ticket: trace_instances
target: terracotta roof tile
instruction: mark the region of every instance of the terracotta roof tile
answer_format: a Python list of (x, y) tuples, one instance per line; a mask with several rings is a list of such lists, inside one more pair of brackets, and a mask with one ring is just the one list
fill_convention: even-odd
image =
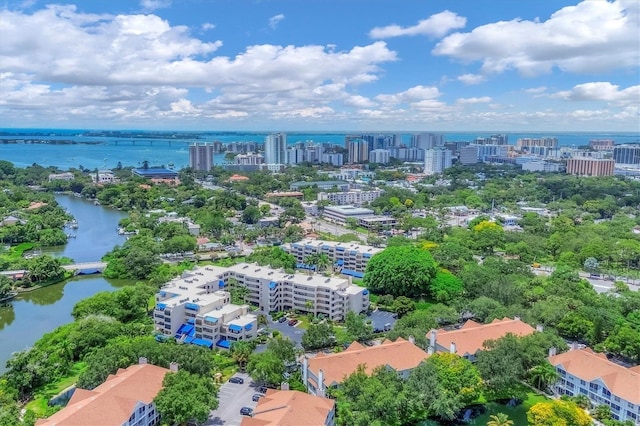
[(145, 404), (150, 404), (162, 387), (162, 383), (165, 376), (170, 370), (149, 364), (132, 365), (125, 370), (119, 369), (117, 375), (110, 375), (106, 381), (91, 391), (78, 389), (65, 408), (46, 419), (38, 420), (38, 426), (85, 426), (120, 425), (128, 420), (138, 402)]
[(244, 417), (241, 424), (243, 426), (309, 426), (324, 425), (329, 414), (334, 408), (334, 401), (330, 399), (315, 396), (299, 391), (280, 391), (268, 390), (266, 396), (260, 399), (255, 409), (252, 417)]
[(345, 351), (338, 353), (325, 355), (321, 357), (317, 356), (308, 360), (308, 368), (316, 375), (323, 369), (325, 384), (329, 385), (342, 382), (345, 377), (356, 371), (359, 365), (365, 365), (367, 374), (371, 374), (375, 368), (387, 365), (397, 371), (402, 371), (415, 368), (428, 357), (427, 353), (414, 344), (399, 337), (394, 343), (387, 339), (381, 345), (366, 347), (356, 342), (352, 343)]
[[(442, 351), (449, 351), (452, 342), (456, 344), (456, 353), (461, 356), (475, 354), (483, 348), (483, 343), (488, 340), (496, 340), (510, 333), (519, 336), (525, 336), (536, 332), (534, 328), (518, 319), (513, 319), (505, 318), (501, 320), (496, 319), (492, 322), (488, 324), (481, 324), (469, 319), (460, 329), (450, 330), (441, 329), (436, 331), (436, 345), (443, 347)], [(430, 334), (428, 334), (426, 339), (430, 339)]]
[(596, 353), (587, 347), (586, 349), (573, 350), (549, 357), (549, 362), (555, 366), (560, 366), (570, 374), (584, 381), (591, 382), (600, 378), (610, 392), (615, 395), (633, 404), (640, 404), (640, 370), (639, 366), (631, 368), (627, 368), (609, 361), (605, 355), (601, 353)]

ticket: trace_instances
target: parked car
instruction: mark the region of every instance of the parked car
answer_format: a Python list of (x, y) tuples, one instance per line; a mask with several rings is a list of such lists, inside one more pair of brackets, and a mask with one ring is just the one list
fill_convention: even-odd
[(244, 382), (244, 380), (240, 377), (234, 377), (236, 376), (232, 377), (229, 380), (230, 383), (241, 384), (245, 383)]
[(259, 394), (254, 394), (252, 397), (252, 401), (256, 402), (259, 401), (260, 398), (264, 396), (265, 395)]
[(291, 319), (290, 321), (289, 319), (288, 325), (291, 326), (295, 326), (298, 322), (298, 320), (296, 319)]
[(257, 387), (256, 390), (258, 392), (261, 394), (265, 394), (267, 391), (267, 387), (265, 386), (259, 386), (261, 387)]
[(242, 407), (240, 411), (241, 416), (242, 415), (249, 416), (251, 415), (253, 411), (251, 408), (247, 407)]
[(287, 321), (287, 318), (283, 316), (284, 317), (281, 317), (278, 321), (279, 323), (283, 323)]

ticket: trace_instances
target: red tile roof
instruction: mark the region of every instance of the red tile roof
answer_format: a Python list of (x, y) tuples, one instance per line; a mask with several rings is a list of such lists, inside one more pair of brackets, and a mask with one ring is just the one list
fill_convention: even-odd
[(132, 365), (126, 369), (121, 369), (114, 375), (110, 375), (105, 382), (92, 390), (77, 389), (65, 408), (46, 419), (40, 419), (36, 424), (40, 426), (83, 426), (120, 425), (128, 421), (138, 403), (150, 404), (161, 389), (164, 377), (170, 370), (149, 364)]
[(335, 402), (330, 399), (314, 396), (303, 392), (290, 390), (286, 391), (268, 390), (266, 396), (260, 399), (255, 409), (252, 417), (244, 417), (241, 426), (320, 426), (325, 425), (329, 413), (334, 410)]

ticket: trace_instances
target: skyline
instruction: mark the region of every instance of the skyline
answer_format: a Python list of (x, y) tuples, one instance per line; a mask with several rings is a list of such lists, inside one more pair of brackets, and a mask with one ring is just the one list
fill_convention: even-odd
[(158, 0), (94, 2), (84, 0), (63, 6), (31, 1), (5, 1), (0, 11), (0, 128), (47, 128), (168, 130), (327, 131), (344, 128), (355, 131), (532, 131), (638, 132), (640, 128), (640, 4), (635, 1), (491, 1), (491, 12), (473, 0), (393, 3), (389, 1), (340, 0), (207, 2)]

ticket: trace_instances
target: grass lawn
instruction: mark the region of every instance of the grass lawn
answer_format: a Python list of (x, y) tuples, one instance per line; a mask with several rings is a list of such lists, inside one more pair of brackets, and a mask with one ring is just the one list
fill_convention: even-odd
[(82, 362), (79, 362), (74, 364), (68, 376), (59, 379), (46, 385), (35, 392), (34, 399), (27, 404), (25, 408), (30, 409), (39, 417), (44, 417), (49, 409), (48, 405), (48, 401), (53, 397), (77, 382), (79, 375), (86, 369), (86, 364)]

